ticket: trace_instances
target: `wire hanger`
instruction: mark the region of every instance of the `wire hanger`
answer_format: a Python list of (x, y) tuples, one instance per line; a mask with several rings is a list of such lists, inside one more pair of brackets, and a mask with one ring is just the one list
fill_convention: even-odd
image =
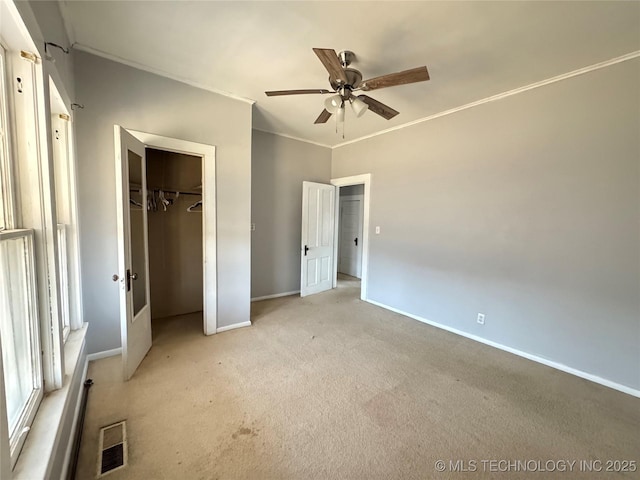
[(199, 200), (187, 208), (187, 212), (193, 213), (202, 212), (202, 209), (198, 210), (195, 209), (202, 206), (202, 200)]
[(159, 192), (158, 196), (164, 211), (166, 212), (167, 210), (167, 206), (172, 205), (173, 201), (173, 199), (168, 199), (165, 197), (165, 193), (163, 190), (159, 190)]

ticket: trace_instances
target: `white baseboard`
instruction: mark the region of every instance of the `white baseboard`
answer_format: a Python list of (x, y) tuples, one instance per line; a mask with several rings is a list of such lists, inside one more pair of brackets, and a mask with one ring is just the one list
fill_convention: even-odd
[(622, 392), (640, 398), (640, 390), (621, 384), (603, 378), (556, 362), (545, 358), (515, 349), (469, 333), (464, 331), (441, 324), (369, 299), (366, 302), (394, 312), (424, 323), (490, 346), (556, 369)]
[(121, 347), (118, 348), (89, 354), (87, 356), (87, 361), (92, 361), (110, 357), (114, 356), (121, 355), (122, 351)]
[(264, 300), (276, 298), (293, 295), (301, 293), (300, 292), (300, 290), (295, 290), (297, 291), (293, 291), (275, 294), (264, 296), (251, 298), (251, 302), (259, 301)]
[(251, 326), (251, 322), (249, 321), (245, 321), (247, 322), (243, 322), (227, 326), (220, 327), (216, 329), (216, 333), (219, 333), (239, 328)]

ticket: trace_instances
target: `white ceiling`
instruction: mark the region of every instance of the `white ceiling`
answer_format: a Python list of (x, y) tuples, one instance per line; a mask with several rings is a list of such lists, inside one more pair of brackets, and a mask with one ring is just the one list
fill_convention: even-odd
[[(70, 39), (77, 47), (220, 92), (256, 101), (253, 127), (331, 146), (390, 128), (596, 63), (640, 50), (640, 2), (396, 2), (346, 2), (90, 1), (60, 1)], [(264, 90), (311, 88), (329, 88), (326, 71), (311, 48), (351, 49), (358, 56), (354, 66), (367, 78), (427, 64), (431, 81), (368, 92), (370, 96), (401, 112), (390, 122), (370, 112), (357, 119), (347, 110), (344, 141), (332, 122), (317, 126), (312, 123), (323, 108), (324, 95), (310, 95), (266, 98)]]

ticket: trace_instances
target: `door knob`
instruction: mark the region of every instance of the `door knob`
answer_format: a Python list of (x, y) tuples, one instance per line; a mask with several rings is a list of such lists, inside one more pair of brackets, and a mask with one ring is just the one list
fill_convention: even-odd
[(138, 278), (138, 274), (136, 273), (131, 274), (130, 276), (132, 280), (137, 280)]
[(112, 279), (115, 283), (116, 282), (119, 280), (119, 276), (116, 274), (115, 273), (112, 277)]

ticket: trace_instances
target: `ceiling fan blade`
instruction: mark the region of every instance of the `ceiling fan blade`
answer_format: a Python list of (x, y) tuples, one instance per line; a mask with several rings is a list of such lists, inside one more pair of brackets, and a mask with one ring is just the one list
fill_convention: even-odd
[(377, 77), (361, 82), (361, 89), (365, 91), (418, 82), (430, 80), (426, 65), (412, 69), (400, 72), (385, 75)]
[(360, 99), (368, 105), (369, 110), (379, 115), (388, 120), (389, 120), (399, 114), (399, 112), (384, 104), (366, 95), (360, 95), (356, 98)]
[(323, 89), (301, 89), (297, 90), (291, 90), (271, 91), (267, 91), (264, 93), (268, 96), (296, 95), (301, 94), (320, 94), (333, 93), (329, 90)]
[(330, 49), (312, 48), (330, 75), (331, 78), (342, 81), (342, 83), (346, 83), (347, 79), (346, 75), (339, 59), (334, 49)]
[(332, 113), (324, 109), (315, 121), (314, 124), (319, 124), (326, 123), (329, 119), (331, 117)]

